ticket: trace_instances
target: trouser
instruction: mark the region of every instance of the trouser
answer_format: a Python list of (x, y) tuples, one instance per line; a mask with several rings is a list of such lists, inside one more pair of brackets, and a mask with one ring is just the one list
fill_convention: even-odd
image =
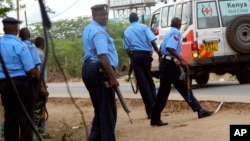
[(154, 82), (150, 71), (151, 67), (151, 63), (152, 59), (151, 55), (149, 51), (133, 51), (131, 55), (132, 66), (134, 71), (135, 77), (137, 81), (139, 90), (142, 97), (143, 102), (144, 102), (146, 113), (147, 115), (151, 115), (152, 108), (155, 101), (156, 95), (156, 90)]
[(192, 109), (193, 111), (197, 111), (201, 109), (201, 106), (197, 100), (194, 96), (192, 90), (190, 90), (188, 91), (186, 84), (186, 82), (179, 79), (180, 73), (181, 75), (180, 66), (175, 63), (174, 61), (163, 59), (160, 64), (160, 84), (155, 104), (153, 108), (152, 113), (151, 121), (156, 122), (160, 120), (160, 114), (164, 108), (168, 99), (170, 92), (172, 83), (174, 86), (185, 100), (189, 105)]
[[(5, 141), (33, 141), (33, 129), (20, 104), (18, 100), (17, 95), (9, 80), (4, 79), (6, 80), (1, 80), (0, 84), (1, 86), (0, 90), (2, 102), (4, 109), (5, 112), (4, 117), (5, 118), (4, 125), (4, 135)], [(12, 78), (13, 81), (19, 96), (26, 110), (28, 115), (30, 116), (31, 122), (33, 122), (34, 111), (36, 95), (34, 92), (35, 86), (37, 86), (37, 82), (35, 79), (31, 79), (27, 77), (23, 76), (24, 77), (18, 77)], [(19, 131), (20, 128), (20, 132)]]
[(112, 88), (107, 88), (104, 82), (107, 81), (107, 77), (106, 79), (104, 72), (100, 72), (101, 64), (96, 62), (88, 61), (86, 62), (85, 62), (82, 68), (82, 79), (88, 91), (94, 108), (94, 117), (92, 122), (92, 126), (89, 137), (88, 141), (115, 141), (115, 128), (117, 116), (117, 110), (115, 98), (115, 94)]

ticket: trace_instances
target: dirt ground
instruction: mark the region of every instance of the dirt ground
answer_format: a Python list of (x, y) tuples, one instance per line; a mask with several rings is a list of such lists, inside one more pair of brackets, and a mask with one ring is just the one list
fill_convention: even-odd
[[(164, 140), (173, 141), (229, 141), (229, 128), (230, 124), (250, 124), (250, 103), (223, 103), (220, 110), (211, 117), (200, 119), (197, 118), (197, 114), (192, 111), (184, 101), (169, 101), (162, 114), (162, 120), (169, 122), (169, 125), (160, 127), (152, 126), (150, 125), (150, 121), (146, 117), (144, 106), (141, 99), (125, 99), (126, 102), (131, 112), (129, 114), (133, 122), (131, 125), (127, 115), (122, 108), (119, 101), (117, 101), (118, 110), (118, 114), (116, 128), (116, 137), (117, 141), (166, 141)], [(47, 122), (47, 131), (52, 137), (51, 141), (61, 141), (63, 137), (67, 141), (86, 141), (87, 135), (90, 131), (93, 114), (93, 109), (89, 98), (74, 99), (73, 101), (69, 98), (49, 98), (47, 105), (49, 113), (49, 118)], [(220, 103), (211, 101), (200, 101), (202, 106), (210, 110), (216, 110)]]

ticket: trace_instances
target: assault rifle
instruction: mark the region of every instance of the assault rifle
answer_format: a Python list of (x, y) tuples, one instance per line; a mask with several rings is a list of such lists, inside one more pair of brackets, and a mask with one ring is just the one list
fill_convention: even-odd
[[(120, 101), (122, 106), (124, 110), (127, 114), (131, 124), (132, 124), (132, 119), (131, 119), (129, 114), (130, 112), (129, 108), (128, 110), (127, 104), (126, 104), (121, 92), (119, 86), (118, 86), (115, 88), (114, 89), (118, 97), (119, 101)], [(105, 81), (105, 85), (108, 87), (110, 87), (110, 85), (108, 81)]]
[[(127, 104), (126, 104), (121, 92), (119, 87), (118, 85), (115, 89), (114, 87), (115, 93), (116, 93), (118, 98), (121, 103), (122, 106), (124, 110), (127, 114), (131, 124), (132, 124), (132, 120), (129, 115), (130, 111), (127, 106)], [(110, 85), (109, 81), (105, 81), (104, 84), (105, 82), (106, 87), (110, 87)], [(101, 72), (105, 73), (103, 69), (100, 69), (100, 73)], [(105, 76), (107, 79), (106, 73)]]

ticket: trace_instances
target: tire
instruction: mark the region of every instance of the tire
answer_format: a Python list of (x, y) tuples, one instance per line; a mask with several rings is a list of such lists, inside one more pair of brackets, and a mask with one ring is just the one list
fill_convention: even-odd
[(238, 72), (236, 75), (237, 79), (240, 84), (246, 84), (250, 83), (250, 71), (249, 70), (245, 70), (245, 71)]
[(205, 71), (202, 71), (200, 72), (196, 75), (195, 80), (197, 84), (207, 84), (207, 83), (209, 79), (209, 73)]
[(227, 28), (226, 31), (226, 38), (229, 45), (232, 49), (239, 53), (248, 54), (250, 53), (250, 15), (246, 15), (242, 16), (235, 18)]

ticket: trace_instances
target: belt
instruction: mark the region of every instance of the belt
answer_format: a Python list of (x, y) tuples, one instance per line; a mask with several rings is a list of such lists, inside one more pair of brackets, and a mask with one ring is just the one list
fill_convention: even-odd
[[(95, 60), (88, 59), (83, 62), (85, 63), (101, 63)], [(115, 67), (111, 66), (114, 72), (116, 70)]]
[(163, 59), (164, 59), (173, 61), (177, 63), (180, 61), (177, 59), (177, 58), (165, 55), (164, 54)]
[[(11, 79), (15, 81), (16, 80), (22, 80), (30, 78), (26, 76), (17, 76), (15, 77), (11, 77)], [(9, 79), (5, 78), (2, 78), (1, 77), (0, 82), (5, 82)]]
[(88, 59), (83, 62), (86, 63), (88, 62), (89, 63), (100, 63), (98, 61), (90, 59)]

